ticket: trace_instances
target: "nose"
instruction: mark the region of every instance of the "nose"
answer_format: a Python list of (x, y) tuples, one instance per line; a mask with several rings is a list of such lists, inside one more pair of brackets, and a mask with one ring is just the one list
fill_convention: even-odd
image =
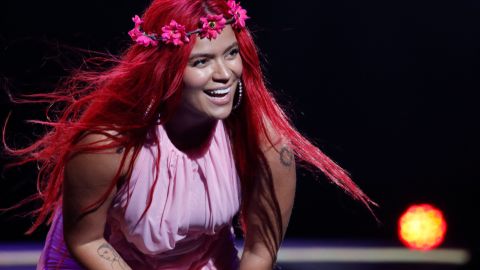
[(217, 82), (227, 83), (230, 79), (232, 75), (232, 73), (228, 66), (224, 62), (220, 60), (221, 61), (216, 61), (213, 74), (212, 75), (212, 79)]

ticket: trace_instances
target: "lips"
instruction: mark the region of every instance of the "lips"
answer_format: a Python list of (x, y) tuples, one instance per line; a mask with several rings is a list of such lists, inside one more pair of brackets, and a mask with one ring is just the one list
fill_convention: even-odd
[(228, 87), (228, 88), (212, 90), (205, 90), (204, 92), (211, 97), (218, 98), (226, 96), (231, 90), (231, 87)]
[(230, 103), (230, 102), (232, 98), (232, 92), (233, 92), (231, 87), (227, 87), (229, 88), (210, 90), (205, 90), (204, 92), (208, 97), (211, 103), (218, 106), (222, 106)]

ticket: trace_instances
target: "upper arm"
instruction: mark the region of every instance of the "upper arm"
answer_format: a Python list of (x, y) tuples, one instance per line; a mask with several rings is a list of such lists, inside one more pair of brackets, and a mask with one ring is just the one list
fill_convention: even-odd
[(281, 213), (283, 232), (285, 233), (290, 217), (293, 206), (296, 187), (296, 171), (295, 158), (291, 149), (287, 143), (280, 143), (274, 146), (270, 146), (264, 153), (272, 174), (273, 185), (280, 209)]
[[(266, 270), (274, 262), (278, 246), (282, 240), (290, 218), (293, 206), (296, 186), (296, 175), (295, 158), (287, 140), (276, 138), (267, 141), (262, 149), (272, 177), (271, 185), (264, 179), (257, 179), (256, 184), (253, 190), (253, 197), (248, 208), (246, 237), (241, 269), (247, 269), (254, 267), (265, 266)], [(282, 234), (280, 234), (279, 219), (281, 223)], [(275, 242), (275, 246), (271, 245)]]
[[(283, 233), (285, 233), (290, 217), (293, 206), (296, 187), (296, 170), (295, 157), (288, 139), (277, 132), (268, 121), (266, 121), (267, 135), (269, 137), (262, 140), (262, 150), (272, 177), (272, 185), (274, 190), (275, 198), (274, 198), (278, 203), (279, 208), (281, 214)], [(258, 192), (265, 192), (263, 190), (267, 186), (261, 185), (257, 185)]]
[[(113, 198), (116, 192), (116, 188), (112, 182), (120, 166), (121, 160), (124, 154), (114, 149), (105, 149), (94, 153), (88, 152), (79, 153), (71, 157), (67, 162), (65, 168), (65, 174), (63, 190), (63, 199), (64, 233), (66, 244), (70, 247), (83, 244), (103, 237), (107, 213)], [(91, 143), (106, 144), (110, 142), (105, 135), (97, 134), (89, 134), (82, 139), (78, 144), (87, 144)], [(108, 192), (113, 184), (113, 189), (109, 192), (104, 201), (99, 200)], [(95, 205), (98, 202), (102, 203)]]

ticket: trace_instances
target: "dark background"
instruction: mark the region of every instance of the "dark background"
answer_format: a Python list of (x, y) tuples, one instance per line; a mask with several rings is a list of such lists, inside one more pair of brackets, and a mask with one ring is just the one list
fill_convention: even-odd
[[(326, 181), (325, 177), (299, 169), (296, 203), (286, 238), (306, 238), (338, 243), (353, 241), (378, 242), (400, 245), (397, 239), (397, 218), (411, 203), (431, 203), (443, 210), (449, 226), (443, 247), (465, 247), (478, 255), (478, 203), (474, 198), (478, 192), (479, 170), (479, 110), (477, 92), (480, 87), (480, 2), (476, 1), (251, 1), (243, 0), (242, 4), (251, 18), (247, 24), (254, 34), (261, 52), (267, 81), (301, 132), (310, 138), (335, 160), (350, 172), (355, 181), (381, 206), (374, 211), (382, 223), (377, 223), (368, 210)], [(130, 44), (127, 33), (133, 26), (130, 18), (135, 14), (140, 14), (150, 1), (84, 1), (0, 1), (0, 86), (15, 94), (51, 91), (59, 79), (68, 75), (68, 71), (80, 65), (83, 58), (90, 55), (68, 47), (118, 53)], [(11, 110), (12, 118), (8, 127), (6, 141), (14, 146), (24, 146), (45, 130), (41, 127), (25, 123), (25, 119), (43, 119), (42, 106), (14, 105), (8, 102), (7, 91), (1, 91), (1, 122)], [(0, 207), (9, 206), (35, 191), (34, 164), (3, 172), (0, 184)], [(32, 223), (30, 219), (3, 213), (0, 217), (0, 241), (42, 241), (45, 235), (45, 227), (29, 237), (21, 233)]]

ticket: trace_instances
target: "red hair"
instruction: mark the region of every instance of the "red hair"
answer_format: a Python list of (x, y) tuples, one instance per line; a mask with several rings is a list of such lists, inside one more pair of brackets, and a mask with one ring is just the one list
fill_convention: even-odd
[[(151, 135), (158, 142), (152, 127), (168, 121), (180, 102), (183, 73), (196, 38), (192, 35), (191, 42), (181, 47), (163, 46), (156, 48), (147, 48), (134, 44), (118, 58), (91, 57), (88, 61), (111, 64), (109, 68), (100, 71), (80, 70), (73, 73), (55, 92), (29, 95), (24, 99), (15, 102), (45, 102), (63, 105), (63, 109), (57, 112), (57, 119), (50, 121), (31, 121), (50, 127), (49, 132), (28, 147), (21, 149), (11, 149), (4, 145), (10, 154), (20, 158), (9, 167), (37, 161), (41, 166), (38, 176), (38, 194), (26, 200), (41, 199), (42, 206), (34, 212), (38, 216), (27, 234), (31, 232), (44, 222), (51, 219), (51, 214), (61, 202), (64, 168), (70, 156), (82, 152), (100, 150), (115, 147), (124, 147), (127, 154), (132, 149), (134, 161), (146, 137)], [(241, 217), (248, 215), (248, 205), (252, 200), (253, 188), (259, 178), (264, 189), (269, 191), (261, 195), (268, 197), (266, 208), (274, 209), (275, 217), (267, 221), (267, 233), (273, 248), (278, 247), (283, 231), (278, 204), (273, 191), (273, 179), (261, 147), (267, 140), (274, 145), (275, 137), (281, 137), (289, 146), (297, 158), (311, 168), (318, 168), (332, 181), (369, 208), (373, 203), (354, 183), (346, 172), (299, 133), (292, 125), (265, 85), (256, 46), (248, 29), (235, 32), (243, 63), (244, 97), (240, 106), (225, 121), (231, 139), (234, 156), (242, 187)], [(161, 33), (161, 27), (173, 19), (191, 29), (197, 29), (200, 17), (213, 13), (229, 17), (226, 0), (154, 0), (144, 13), (143, 28), (145, 32)], [(77, 145), (78, 141), (88, 133), (102, 133), (111, 140), (107, 145)], [(120, 171), (126, 165), (125, 156), (108, 192), (97, 201), (96, 205), (101, 204), (119, 180)], [(128, 171), (132, 170), (134, 162), (129, 162)], [(118, 132), (118, 136), (110, 135), (112, 130)]]

